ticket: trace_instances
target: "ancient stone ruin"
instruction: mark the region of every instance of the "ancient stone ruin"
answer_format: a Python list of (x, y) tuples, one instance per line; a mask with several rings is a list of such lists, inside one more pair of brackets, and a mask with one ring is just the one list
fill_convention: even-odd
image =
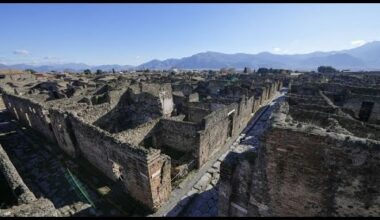
[(284, 101), (278, 103), (274, 112), (257, 146), (249, 148), (241, 153), (230, 153), (222, 163), (219, 193), (219, 216), (380, 216), (380, 174), (380, 84), (379, 75), (375, 73), (358, 73), (329, 75), (307, 74), (292, 80), (289, 92)]
[[(271, 99), (276, 92), (280, 90), (286, 77), (273, 75), (263, 76), (250, 74), (210, 75), (206, 73), (180, 74), (158, 73), (139, 73), (124, 75), (111, 74), (97, 75), (48, 75), (41, 77), (21, 76), (15, 79), (11, 78), (2, 78), (1, 87), (2, 98), (8, 113), (20, 123), (35, 131), (55, 148), (76, 161), (85, 160), (90, 163), (108, 179), (121, 186), (126, 194), (152, 211), (156, 211), (171, 198), (171, 193), (190, 172), (196, 172), (215, 154), (224, 146), (236, 139), (258, 109), (261, 104)], [(36, 207), (42, 205), (51, 207), (52, 212), (47, 211), (36, 216), (51, 215), (56, 216), (54, 207), (33, 197), (22, 183), (22, 179), (14, 172), (10, 161), (1, 166), (2, 171), (18, 179), (16, 184), (13, 179), (7, 179), (13, 190), (17, 189), (21, 202), (18, 206), (0, 212), (3, 215), (14, 215), (25, 204), (36, 203)]]
[[(375, 72), (321, 74), (317, 73), (291, 74), (269, 74), (245, 73), (211, 74), (206, 71), (194, 73), (152, 72), (121, 74), (73, 74), (45, 75), (21, 74), (1, 78), (0, 86), (4, 111), (0, 112), (0, 169), (1, 173), (0, 189), (7, 188), (7, 201), (0, 209), (0, 216), (369, 216), (380, 216), (380, 165), (380, 74)], [(33, 141), (37, 137), (44, 140), (38, 142)], [(77, 171), (73, 177), (71, 171)]]

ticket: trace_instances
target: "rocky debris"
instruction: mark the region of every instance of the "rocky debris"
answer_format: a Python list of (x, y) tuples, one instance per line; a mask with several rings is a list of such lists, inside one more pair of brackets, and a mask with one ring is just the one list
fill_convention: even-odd
[(0, 209), (0, 217), (61, 217), (60, 212), (56, 210), (52, 202), (49, 200), (45, 198), (41, 198), (39, 199), (26, 204), (22, 204), (5, 210)]
[(10, 160), (7, 154), (4, 150), (2, 146), (0, 144), (0, 172), (2, 172), (6, 179), (10, 187), (13, 191), (15, 195), (17, 198), (19, 204), (29, 203), (36, 200), (35, 196), (29, 189), (25, 184), (18, 172)]
[(197, 182), (199, 183), (195, 184), (194, 188), (200, 190), (204, 189), (208, 186), (207, 185), (210, 181), (212, 176), (208, 173), (207, 173)]

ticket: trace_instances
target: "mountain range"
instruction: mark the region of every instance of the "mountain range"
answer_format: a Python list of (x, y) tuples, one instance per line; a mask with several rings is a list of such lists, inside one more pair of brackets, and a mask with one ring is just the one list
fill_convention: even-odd
[(89, 69), (94, 72), (98, 69), (100, 69), (104, 71), (112, 71), (113, 68), (116, 71), (127, 70), (133, 68), (133, 66), (129, 65), (105, 65), (93, 66), (82, 63), (65, 63), (63, 64), (57, 64), (41, 65), (19, 64), (10, 65), (0, 64), (0, 69), (15, 69), (20, 70), (31, 69), (35, 70), (39, 72), (60, 71), (70, 71), (74, 72), (78, 71), (82, 71), (86, 69)]
[(228, 54), (210, 51), (196, 54), (191, 56), (178, 59), (173, 59), (159, 60), (155, 59), (137, 66), (123, 65), (108, 65), (92, 66), (81, 63), (72, 63), (38, 66), (23, 64), (8, 65), (0, 64), (0, 69), (25, 69), (29, 68), (43, 72), (54, 70), (59, 71), (69, 70), (74, 71), (81, 71), (85, 69), (89, 69), (93, 71), (100, 69), (105, 71), (109, 71), (115, 68), (115, 71), (137, 69), (170, 69), (174, 68), (183, 69), (218, 69), (226, 67), (229, 68), (243, 69), (245, 67), (249, 67), (255, 69), (262, 67), (273, 68), (278, 68), (298, 70), (315, 70), (318, 66), (325, 65), (332, 66), (338, 69), (363, 70), (380, 70), (380, 41), (374, 41), (356, 48), (345, 50), (325, 52), (316, 52), (305, 54), (295, 54), (291, 55), (279, 54), (273, 54), (268, 52), (264, 52), (256, 54), (248, 54), (244, 53)]

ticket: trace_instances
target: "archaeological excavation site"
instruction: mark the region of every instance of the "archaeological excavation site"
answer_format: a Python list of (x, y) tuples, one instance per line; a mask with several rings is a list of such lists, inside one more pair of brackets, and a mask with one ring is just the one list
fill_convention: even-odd
[(202, 217), (219, 216), (223, 217), (270, 216), (380, 216), (380, 72), (301, 73), (258, 73), (214, 71), (184, 72), (158, 71), (146, 71), (130, 73), (77, 74), (71, 73), (46, 74), (25, 72), (0, 75), (1, 108), (0, 119), (0, 217), (33, 216), (87, 216)]

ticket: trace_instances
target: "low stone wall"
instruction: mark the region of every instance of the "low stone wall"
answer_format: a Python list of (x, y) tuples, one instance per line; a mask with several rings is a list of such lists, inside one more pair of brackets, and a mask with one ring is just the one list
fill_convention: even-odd
[[(294, 107), (291, 107), (289, 111), (290, 114), (294, 120), (305, 123), (310, 123), (327, 129), (330, 125), (330, 119), (334, 119), (338, 122), (341, 127), (356, 136), (369, 139), (380, 140), (380, 127), (375, 127), (375, 125), (365, 124), (359, 121), (345, 117), (340, 116), (328, 111), (327, 112), (313, 111), (303, 109)], [(328, 130), (336, 129), (340, 129), (333, 127)], [(314, 108), (318, 110), (322, 108)]]

